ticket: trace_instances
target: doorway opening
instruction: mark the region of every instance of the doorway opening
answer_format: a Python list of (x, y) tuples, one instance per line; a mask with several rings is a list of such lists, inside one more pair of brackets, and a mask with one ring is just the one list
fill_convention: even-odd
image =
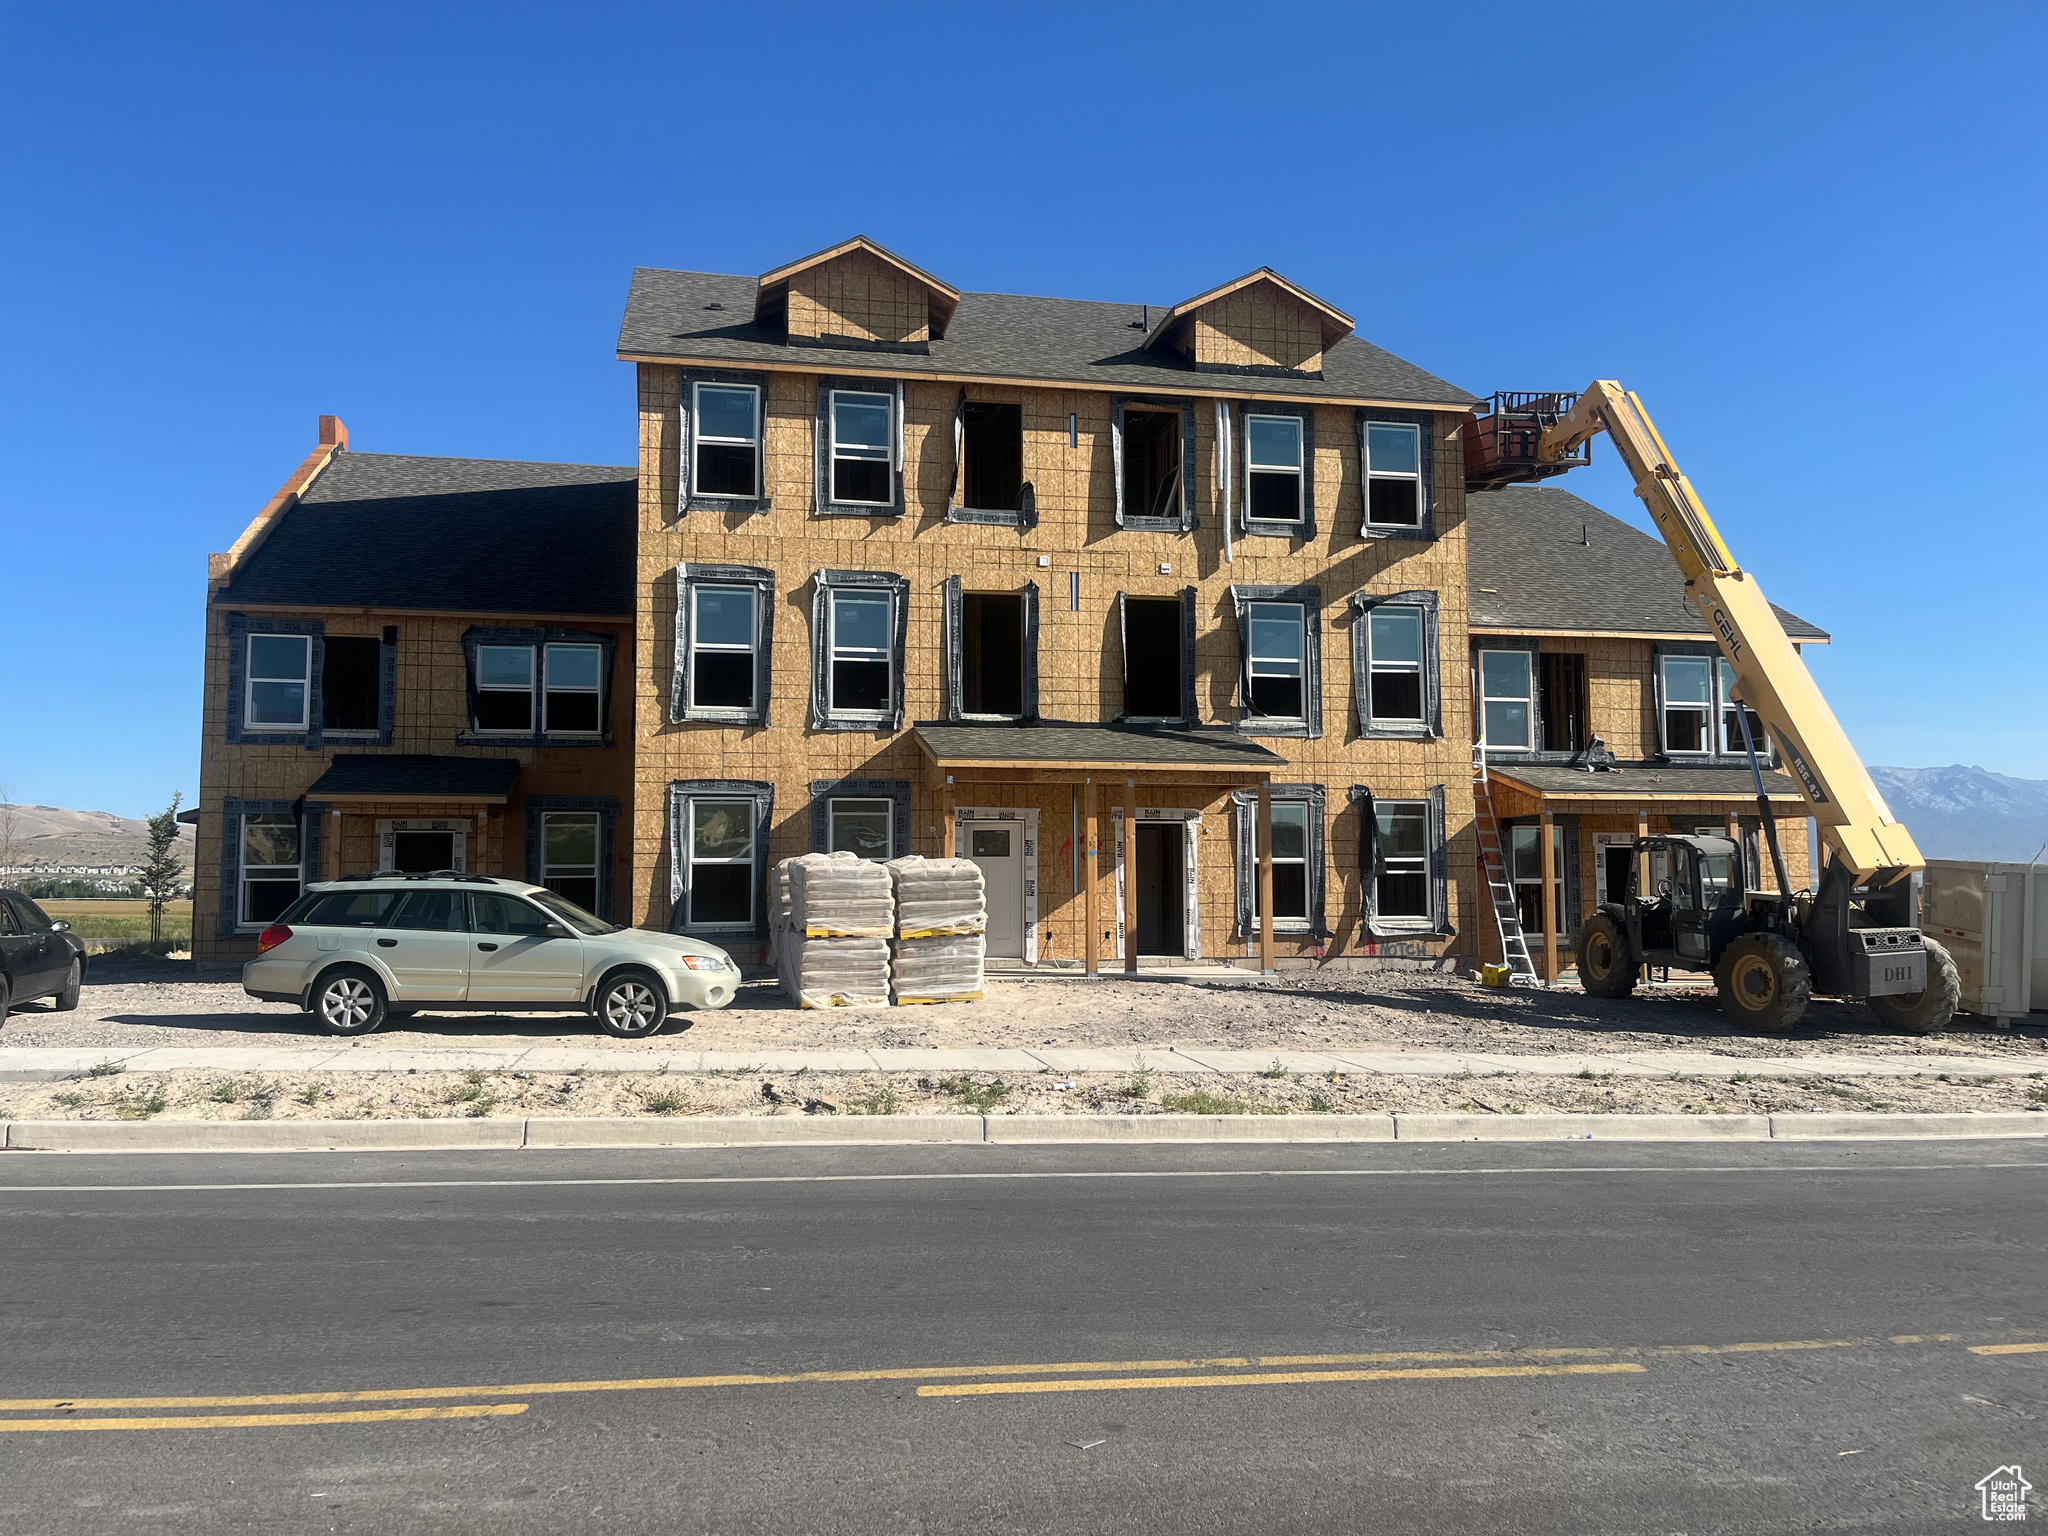
[(447, 820), (379, 821), (377, 825), (379, 852), (378, 870), (405, 873), (430, 873), (443, 870), (466, 873), (467, 826), (461, 822)]
[(1607, 845), (1603, 850), (1606, 901), (1618, 903), (1626, 900), (1633, 871), (1634, 855), (1631, 846), (1625, 845)]
[(1166, 823), (1140, 823), (1136, 829), (1134, 892), (1138, 955), (1181, 957), (1186, 953), (1184, 898), (1185, 894), (1184, 827), (1178, 822)]

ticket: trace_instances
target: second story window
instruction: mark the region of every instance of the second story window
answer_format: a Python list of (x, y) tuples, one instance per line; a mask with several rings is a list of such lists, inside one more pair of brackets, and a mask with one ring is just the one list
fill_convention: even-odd
[(1721, 753), (1746, 757), (1748, 748), (1743, 735), (1743, 716), (1747, 717), (1749, 737), (1760, 759), (1768, 756), (1770, 750), (1760, 715), (1735, 700), (1738, 684), (1734, 669), (1725, 658), (1717, 658), (1718, 679), (1720, 687)]
[(1414, 528), (1421, 525), (1423, 500), (1421, 471), (1420, 428), (1409, 424), (1371, 422), (1366, 425), (1366, 522), (1372, 526)]
[(478, 732), (531, 733), (535, 728), (534, 710), (535, 654), (534, 646), (480, 645), (476, 651), (476, 683), (475, 724)]
[(247, 677), (243, 727), (247, 731), (302, 731), (307, 728), (312, 639), (306, 635), (251, 634), (247, 636)]
[(752, 711), (756, 703), (757, 590), (753, 587), (703, 585), (692, 588), (689, 672), (689, 703), (695, 708)]
[(323, 643), (321, 690), (322, 728), (328, 732), (374, 732), (380, 729), (380, 702), (383, 644), (375, 637), (326, 636)]
[(1367, 615), (1371, 717), (1379, 725), (1411, 724), (1419, 728), (1425, 723), (1423, 677), (1424, 613), (1418, 608), (1388, 605), (1376, 608)]
[(1710, 752), (1709, 724), (1714, 702), (1713, 658), (1702, 655), (1667, 655), (1660, 658), (1662, 705), (1662, 730), (1664, 751), (1673, 754), (1700, 754)]
[(1490, 750), (1530, 750), (1533, 746), (1532, 674), (1531, 653), (1525, 650), (1480, 650), (1479, 663), (1483, 740)]
[(830, 399), (830, 455), (831, 501), (846, 505), (892, 506), (894, 501), (892, 460), (893, 398), (890, 394), (834, 390)]
[(691, 494), (697, 497), (751, 499), (760, 496), (760, 389), (754, 385), (693, 383), (693, 427), (689, 470)]
[(1302, 421), (1296, 416), (1246, 415), (1246, 506), (1248, 518), (1255, 522), (1300, 523), (1304, 517), (1304, 459)]
[(828, 679), (828, 703), (833, 716), (881, 720), (892, 714), (892, 674), (893, 598), (887, 593), (835, 591), (830, 594), (830, 663)]
[(550, 733), (597, 734), (602, 727), (602, 649), (595, 644), (550, 644), (545, 647), (544, 730)]
[(1296, 721), (1304, 717), (1304, 608), (1301, 604), (1254, 602), (1249, 605), (1248, 636), (1249, 705), (1256, 715)]
[(1013, 403), (969, 402), (964, 407), (962, 475), (965, 507), (995, 511), (1020, 511), (1023, 485), (1023, 440), (1021, 406)]

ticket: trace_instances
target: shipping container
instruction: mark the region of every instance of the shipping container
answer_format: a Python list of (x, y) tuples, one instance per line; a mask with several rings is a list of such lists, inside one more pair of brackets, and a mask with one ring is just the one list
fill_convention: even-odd
[(2034, 1011), (2048, 1012), (2048, 864), (1934, 860), (1927, 864), (1922, 886), (1921, 929), (1950, 950), (1961, 978), (1961, 1011), (2001, 1022), (2015, 1021)]

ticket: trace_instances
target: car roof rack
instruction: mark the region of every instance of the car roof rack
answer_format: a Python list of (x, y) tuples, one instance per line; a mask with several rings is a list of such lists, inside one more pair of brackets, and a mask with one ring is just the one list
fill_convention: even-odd
[(425, 872), (386, 870), (369, 873), (338, 876), (334, 881), (320, 883), (342, 883), (380, 880), (417, 881), (440, 879), (466, 883), (478, 883), (492, 885), (502, 883), (498, 878), (480, 874), (466, 873), (446, 869)]

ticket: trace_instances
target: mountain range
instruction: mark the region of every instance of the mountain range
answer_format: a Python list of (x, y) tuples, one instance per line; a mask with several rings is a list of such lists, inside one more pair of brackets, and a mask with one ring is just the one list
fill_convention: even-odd
[[(147, 853), (147, 823), (100, 811), (79, 811), (38, 805), (0, 804), (0, 844), (11, 844), (12, 857), (0, 847), (0, 865), (49, 867), (78, 866), (140, 866)], [(181, 825), (178, 855), (189, 872), (193, 861), (194, 828)]]
[(1896, 818), (1908, 827), (1926, 858), (2031, 862), (2048, 842), (2048, 781), (2014, 778), (1971, 765), (1923, 768), (1873, 767), (1869, 770)]

